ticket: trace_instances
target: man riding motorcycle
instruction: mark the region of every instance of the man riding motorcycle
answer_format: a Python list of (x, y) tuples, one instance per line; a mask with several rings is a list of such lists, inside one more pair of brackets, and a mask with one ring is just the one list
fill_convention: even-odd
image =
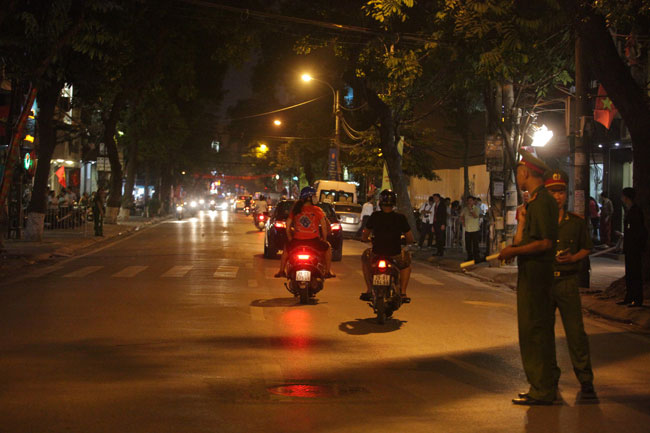
[(323, 253), (326, 272), (325, 278), (331, 278), (336, 276), (331, 273), (331, 264), (332, 258), (331, 245), (327, 242), (327, 238), (329, 227), (329, 222), (324, 213), (315, 203), (317, 202), (315, 189), (311, 187), (306, 187), (301, 190), (299, 199), (294, 205), (286, 222), (286, 228), (287, 242), (283, 250), (279, 272), (275, 274), (276, 278), (286, 277), (285, 270), (289, 255), (292, 250), (299, 246), (305, 245)]
[(260, 195), (259, 199), (255, 204), (256, 212), (260, 214), (268, 214), (268, 204), (266, 200), (264, 195)]
[(388, 256), (393, 260), (400, 271), (400, 293), (403, 302), (410, 302), (410, 298), (405, 295), (411, 271), (411, 255), (409, 251), (401, 249), (401, 235), (405, 235), (407, 245), (411, 245), (415, 241), (406, 217), (402, 214), (394, 211), (396, 204), (396, 194), (390, 190), (382, 190), (379, 199), (380, 211), (375, 211), (368, 219), (362, 234), (362, 241), (368, 242), (370, 234), (373, 233), (373, 247), (365, 250), (361, 257), (365, 283), (367, 287), (367, 291), (361, 294), (360, 299), (366, 301), (372, 300), (372, 285), (371, 264), (376, 256)]

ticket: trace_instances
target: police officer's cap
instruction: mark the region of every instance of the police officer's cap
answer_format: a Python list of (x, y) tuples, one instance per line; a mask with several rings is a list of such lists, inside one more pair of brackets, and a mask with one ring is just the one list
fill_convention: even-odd
[(534, 156), (530, 153), (524, 150), (519, 151), (521, 155), (521, 159), (517, 165), (522, 165), (539, 174), (542, 175), (550, 169), (542, 160)]
[(545, 173), (545, 184), (546, 188), (551, 189), (567, 189), (569, 179), (567, 173), (561, 170), (550, 170)]

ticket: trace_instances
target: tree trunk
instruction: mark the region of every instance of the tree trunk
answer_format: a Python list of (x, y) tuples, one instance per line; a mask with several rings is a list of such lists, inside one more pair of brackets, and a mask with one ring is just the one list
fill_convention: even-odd
[(133, 204), (133, 190), (135, 183), (135, 179), (137, 172), (137, 155), (138, 147), (136, 139), (132, 139), (129, 144), (128, 151), (128, 158), (126, 174), (126, 180), (124, 188), (124, 195), (122, 199), (120, 214), (120, 218), (123, 220), (128, 220)]
[(47, 209), (47, 201), (48, 183), (51, 166), (51, 158), (57, 143), (56, 136), (56, 128), (54, 124), (55, 111), (63, 83), (55, 83), (49, 87), (41, 89), (38, 94), (39, 107), (38, 120), (39, 145), (38, 150), (38, 161), (35, 174), (31, 200), (27, 209), (27, 223), (25, 233), (25, 238), (30, 241), (43, 241), (44, 220)]
[[(590, 63), (595, 76), (605, 89), (623, 118), (631, 136), (633, 147), (633, 159), (634, 163), (633, 182), (636, 190), (637, 202), (643, 209), (646, 227), (650, 228), (650, 128), (650, 109), (644, 96), (643, 91), (636, 83), (630, 71), (621, 58), (607, 29), (605, 18), (588, 9), (583, 20), (579, 21), (577, 30), (585, 45), (584, 53)], [(650, 269), (650, 249), (647, 249), (644, 258), (644, 269)], [(576, 2), (570, 2), (572, 8), (577, 8)], [(650, 278), (650, 273), (646, 272), (645, 279)], [(611, 195), (621, 193), (612, 191)]]
[(122, 179), (123, 175), (116, 140), (115, 142), (116, 126), (119, 119), (120, 113), (126, 102), (126, 96), (123, 92), (116, 95), (109, 114), (104, 119), (104, 129), (103, 140), (107, 150), (111, 168), (111, 180), (108, 200), (107, 201), (107, 210), (104, 222), (108, 224), (116, 224), (121, 201), (122, 191)]
[(160, 214), (164, 215), (168, 214), (170, 210), (171, 198), (171, 190), (173, 183), (172, 167), (168, 165), (162, 165), (161, 170), (160, 191), (159, 196), (161, 204), (161, 208)]

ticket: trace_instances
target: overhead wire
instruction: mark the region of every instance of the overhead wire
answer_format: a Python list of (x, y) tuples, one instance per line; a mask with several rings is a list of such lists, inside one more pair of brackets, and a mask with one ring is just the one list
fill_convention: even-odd
[(264, 116), (296, 108), (300, 106), (308, 104), (317, 101), (329, 95), (322, 95), (322, 96), (290, 106), (281, 108), (279, 109), (266, 112), (252, 115), (244, 116), (235, 118), (225, 119), (225, 121), (237, 121), (247, 119)]

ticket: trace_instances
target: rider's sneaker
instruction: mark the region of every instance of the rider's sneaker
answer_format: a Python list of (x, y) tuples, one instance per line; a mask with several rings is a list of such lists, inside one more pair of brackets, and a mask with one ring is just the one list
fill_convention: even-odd
[(411, 298), (404, 294), (401, 294), (401, 302), (404, 304), (409, 303), (411, 302)]
[(371, 293), (363, 292), (360, 296), (360, 300), (367, 301), (371, 301), (372, 299), (372, 295)]
[(329, 272), (325, 274), (323, 278), (327, 279), (331, 278), (335, 278), (337, 276), (331, 272)]
[(287, 276), (285, 272), (283, 271), (279, 271), (273, 276), (276, 278), (286, 278)]

